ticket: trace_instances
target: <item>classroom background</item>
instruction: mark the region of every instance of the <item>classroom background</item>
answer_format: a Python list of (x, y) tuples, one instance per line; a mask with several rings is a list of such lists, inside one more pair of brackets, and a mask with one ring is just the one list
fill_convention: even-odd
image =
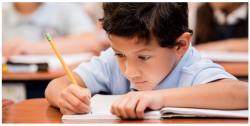
[[(98, 19), (103, 16), (102, 3), (98, 2), (76, 3), (17, 3), (3, 2), (2, 5), (2, 91), (2, 99), (9, 99), (16, 103), (27, 99), (36, 98), (44, 98), (44, 92), (47, 85), (52, 79), (65, 75), (66, 73), (63, 68), (46, 39), (45, 34), (49, 33), (54, 41), (69, 68), (72, 70), (78, 66), (81, 62), (88, 62), (93, 56), (97, 56), (103, 51), (110, 47), (109, 39), (99, 23)], [(202, 58), (208, 58), (221, 65), (231, 74), (235, 76), (240, 80), (248, 82), (248, 3), (205, 3), (189, 2), (189, 26), (194, 32), (192, 40), (192, 44), (201, 54)]]

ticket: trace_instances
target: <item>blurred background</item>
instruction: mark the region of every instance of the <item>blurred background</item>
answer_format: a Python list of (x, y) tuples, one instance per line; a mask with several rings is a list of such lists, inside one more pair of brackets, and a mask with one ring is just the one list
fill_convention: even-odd
[[(103, 16), (102, 3), (98, 2), (76, 3), (38, 3), (40, 2), (30, 3), (25, 2), (19, 3), (3, 2), (2, 5), (2, 99), (9, 99), (16, 103), (31, 98), (44, 98), (44, 91), (48, 83), (53, 79), (62, 76), (66, 74), (50, 45), (46, 39), (45, 34), (49, 33), (59, 51), (63, 56), (63, 58), (71, 70), (78, 66), (81, 62), (85, 62), (89, 61), (91, 57), (100, 55), (101, 51), (106, 50), (110, 46), (108, 37), (98, 21)], [(227, 2), (221, 3), (205, 3), (189, 2), (189, 26), (194, 32), (192, 40), (192, 44), (201, 54), (202, 58), (208, 58), (221, 65), (231, 74), (243, 81), (248, 81), (248, 3), (231, 3)]]

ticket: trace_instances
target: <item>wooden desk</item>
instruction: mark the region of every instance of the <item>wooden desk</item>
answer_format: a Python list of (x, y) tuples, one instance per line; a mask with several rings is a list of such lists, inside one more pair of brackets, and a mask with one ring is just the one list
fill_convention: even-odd
[(2, 99), (2, 109), (9, 106), (10, 105), (14, 104), (14, 101), (13, 101), (9, 99)]
[(48, 103), (46, 99), (31, 99), (29, 100), (23, 101), (2, 109), (2, 123), (131, 123), (135, 124), (142, 123), (180, 123), (184, 124), (189, 123), (203, 123), (201, 124), (208, 123), (241, 123), (246, 124), (248, 123), (248, 119), (234, 119), (212, 118), (177, 118), (173, 119), (151, 120), (71, 120), (69, 121), (61, 120), (62, 115), (59, 110), (59, 109), (53, 107)]
[(248, 62), (232, 62), (234, 63), (230, 62), (214, 62), (217, 63), (223, 67), (224, 67), (225, 70), (229, 73), (235, 76), (243, 76), (247, 77), (248, 75)]
[[(66, 75), (66, 73), (63, 68), (61, 68), (54, 71), (46, 72), (28, 73), (14, 73), (2, 74), (2, 80), (4, 81), (8, 81), (25, 80), (51, 80), (55, 78), (62, 77), (60, 76)], [(235, 76), (243, 76), (247, 77), (248, 75), (248, 63), (246, 62), (237, 62), (233, 63), (223, 62), (215, 62), (217, 63), (224, 67), (226, 71)], [(69, 66), (69, 69), (72, 70), (78, 66), (80, 64), (76, 64), (76, 65)]]
[[(2, 74), (2, 81), (9, 81), (26, 80), (52, 80), (52, 79), (60, 77), (66, 75), (66, 73), (64, 69), (62, 68), (58, 68), (60, 69), (56, 69), (52, 71), (44, 72), (28, 73), (12, 73)], [(70, 68), (68, 69), (72, 70), (76, 68), (80, 63), (78, 64), (76, 64), (68, 67)]]

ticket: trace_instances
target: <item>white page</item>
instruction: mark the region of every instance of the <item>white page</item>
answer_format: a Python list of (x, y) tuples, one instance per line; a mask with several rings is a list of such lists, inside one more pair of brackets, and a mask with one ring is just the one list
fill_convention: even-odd
[(96, 95), (92, 97), (90, 107), (91, 105), (92, 110), (92, 114), (99, 115), (105, 114), (109, 115), (113, 115), (110, 112), (111, 106), (114, 102), (118, 100), (122, 95), (109, 95), (105, 96), (105, 95), (96, 94)]
[[(112, 104), (119, 99), (122, 95), (103, 95), (97, 94), (91, 98), (91, 103), (90, 105), (92, 109), (92, 114), (90, 113), (86, 114), (68, 115), (63, 115), (62, 119), (76, 119), (74, 120), (83, 119), (121, 119), (115, 115), (113, 115), (110, 111)], [(159, 119), (161, 118), (161, 114), (160, 111), (149, 111), (144, 113), (144, 119)]]
[(178, 113), (183, 114), (189, 114), (202, 116), (207, 117), (219, 117), (236, 118), (248, 118), (248, 110), (220, 110), (204, 109), (188, 108), (181, 108), (165, 107), (167, 108), (162, 108), (161, 110), (162, 114), (168, 112)]
[(248, 52), (233, 52), (217, 51), (199, 51), (200, 55), (201, 53), (201, 58), (204, 59), (211, 59), (212, 61), (227, 62), (248, 62)]
[[(10, 61), (13, 63), (20, 63), (33, 64), (44, 63), (48, 63), (49, 69), (54, 69), (63, 67), (60, 61), (56, 55), (56, 54), (49, 54), (47, 55), (17, 55), (10, 57)], [(79, 63), (90, 60), (94, 55), (94, 54), (90, 52), (86, 52), (86, 53), (66, 54), (61, 55), (63, 59), (67, 66), (73, 65), (77, 63)], [(3, 57), (2, 57), (3, 59), (5, 58)]]
[(112, 104), (122, 96), (123, 95), (104, 95), (96, 94), (91, 98), (91, 102), (90, 106), (92, 109), (92, 114), (90, 113), (86, 114), (68, 115), (63, 115), (62, 119), (76, 119), (74, 120), (83, 119), (120, 119), (115, 115), (111, 114), (110, 109)]

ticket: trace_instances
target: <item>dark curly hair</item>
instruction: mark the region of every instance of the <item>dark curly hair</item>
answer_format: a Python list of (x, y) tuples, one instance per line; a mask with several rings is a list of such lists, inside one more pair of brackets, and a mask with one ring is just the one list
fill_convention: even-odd
[(99, 20), (102, 25), (104, 30), (106, 31), (108, 35), (114, 35), (128, 38), (132, 38), (137, 36), (141, 43), (144, 39), (146, 45), (150, 43), (151, 37), (154, 36), (158, 42), (161, 47), (166, 47), (171, 48), (179, 44), (175, 42), (175, 39), (185, 32), (193, 33), (188, 27), (188, 10), (187, 3), (171, 3), (165, 2), (167, 3), (103, 3), (104, 17)]

